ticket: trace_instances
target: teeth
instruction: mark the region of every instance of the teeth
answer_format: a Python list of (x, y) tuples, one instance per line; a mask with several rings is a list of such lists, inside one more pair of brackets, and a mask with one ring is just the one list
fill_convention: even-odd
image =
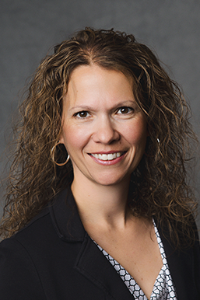
[(92, 156), (98, 159), (105, 161), (109, 161), (114, 159), (120, 157), (122, 153), (120, 152), (116, 152), (118, 153), (108, 154), (92, 154)]

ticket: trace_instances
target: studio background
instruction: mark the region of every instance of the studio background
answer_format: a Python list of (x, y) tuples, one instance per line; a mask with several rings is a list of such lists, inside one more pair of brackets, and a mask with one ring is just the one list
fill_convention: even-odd
[[(5, 177), (6, 173), (5, 164), (8, 151), (6, 147), (11, 138), (11, 123), (14, 115), (17, 111), (17, 107), (20, 102), (24, 86), (48, 51), (52, 52), (52, 46), (67, 38), (76, 31), (88, 26), (106, 29), (112, 28), (134, 34), (138, 41), (144, 43), (153, 50), (164, 64), (169, 75), (178, 82), (183, 89), (186, 98), (190, 104), (192, 111), (192, 121), (196, 134), (200, 137), (200, 39), (200, 0), (55, 0), (1, 0), (0, 17), (0, 139), (0, 172)], [(197, 197), (200, 198), (200, 173), (198, 165), (194, 183)], [(1, 184), (0, 216), (2, 215), (3, 195), (4, 188)], [(200, 229), (200, 216), (197, 221)], [(199, 156), (196, 161), (199, 162)]]

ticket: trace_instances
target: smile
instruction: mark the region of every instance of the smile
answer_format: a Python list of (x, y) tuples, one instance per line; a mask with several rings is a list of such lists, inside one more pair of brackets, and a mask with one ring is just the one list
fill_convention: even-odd
[(117, 153), (102, 154), (90, 154), (97, 159), (104, 161), (110, 161), (115, 159), (121, 156), (124, 152), (115, 152)]

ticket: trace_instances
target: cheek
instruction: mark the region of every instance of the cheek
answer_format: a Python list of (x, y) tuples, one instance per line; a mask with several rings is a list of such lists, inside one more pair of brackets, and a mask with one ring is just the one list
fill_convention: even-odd
[(127, 140), (129, 140), (130, 143), (134, 145), (145, 145), (146, 143), (147, 133), (147, 129), (146, 122), (142, 122), (141, 121), (137, 122), (133, 122), (135, 123), (133, 124), (127, 128), (126, 132)]
[(75, 154), (76, 154), (75, 151), (84, 147), (85, 142), (86, 144), (86, 139), (83, 128), (74, 126), (64, 126), (62, 135), (63, 141), (68, 152), (69, 151), (72, 155)]

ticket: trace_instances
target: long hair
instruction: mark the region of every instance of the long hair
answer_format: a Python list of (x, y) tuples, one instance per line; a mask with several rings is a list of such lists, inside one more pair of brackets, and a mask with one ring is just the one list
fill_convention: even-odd
[[(134, 215), (150, 218), (154, 217), (161, 224), (167, 224), (170, 231), (172, 240), (178, 245), (180, 241), (179, 237), (181, 233), (187, 243), (194, 237), (191, 220), (196, 208), (194, 196), (187, 180), (186, 164), (190, 158), (190, 152), (189, 145), (191, 140), (196, 140), (188, 119), (188, 107), (180, 90), (176, 83), (170, 79), (156, 57), (148, 47), (136, 41), (133, 35), (128, 35), (122, 32), (112, 30), (94, 30), (90, 28), (86, 28), (67, 40), (56, 46), (52, 55), (48, 55), (41, 63), (36, 72), (29, 88), (27, 97), (20, 107), (22, 118), (18, 130), (17, 147), (11, 168), (7, 187), (6, 200), (3, 219), (0, 228), (0, 232), (3, 237), (8, 237), (12, 235), (26, 224), (61, 190), (73, 181), (73, 172), (71, 163), (61, 167), (56, 166), (55, 162), (51, 159), (51, 150), (59, 139), (62, 128), (62, 118), (63, 94), (67, 92), (67, 88), (71, 73), (77, 66), (96, 64), (104, 68), (120, 71), (127, 75), (131, 75), (133, 79), (133, 93), (138, 104), (146, 116), (149, 135), (147, 141), (145, 153), (139, 165), (133, 173), (131, 178), (130, 195), (128, 204)], [(57, 149), (55, 158), (63, 162), (66, 155), (65, 149)]]

